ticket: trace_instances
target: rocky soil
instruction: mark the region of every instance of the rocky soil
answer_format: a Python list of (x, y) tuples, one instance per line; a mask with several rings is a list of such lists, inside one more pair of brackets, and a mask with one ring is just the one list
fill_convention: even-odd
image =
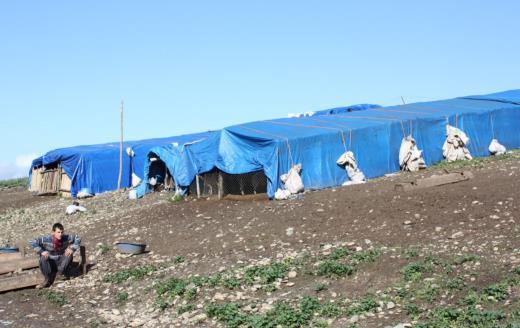
[[(0, 245), (10, 245), (48, 232), (53, 222), (62, 222), (66, 232), (77, 232), (88, 249), (89, 273), (57, 284), (46, 290), (26, 289), (0, 294), (0, 327), (51, 327), (63, 322), (69, 326), (92, 327), (168, 327), (172, 326), (227, 327), (413, 327), (519, 327), (520, 319), (520, 224), (520, 151), (496, 159), (477, 159), (468, 163), (443, 164), (416, 174), (403, 173), (386, 177), (361, 185), (306, 192), (302, 199), (287, 201), (194, 199), (190, 197), (178, 202), (170, 201), (171, 193), (154, 193), (140, 200), (128, 200), (125, 193), (111, 192), (80, 201), (87, 211), (68, 216), (64, 211), (72, 200), (55, 197), (38, 197), (20, 189), (0, 190)], [(395, 183), (446, 173), (443, 171), (471, 170), (475, 177), (469, 181), (406, 192), (394, 191)], [(148, 246), (146, 254), (131, 256), (119, 253), (113, 245), (119, 241), (145, 242)]]

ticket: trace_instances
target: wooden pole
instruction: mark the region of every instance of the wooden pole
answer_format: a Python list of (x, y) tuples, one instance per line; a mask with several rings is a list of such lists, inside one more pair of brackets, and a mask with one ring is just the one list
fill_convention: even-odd
[(120, 150), (119, 167), (118, 186), (118, 190), (120, 190), (121, 186), (122, 175), (123, 165), (123, 121), (124, 103), (122, 99), (121, 103), (120, 114), (120, 137), (121, 135), (120, 144)]

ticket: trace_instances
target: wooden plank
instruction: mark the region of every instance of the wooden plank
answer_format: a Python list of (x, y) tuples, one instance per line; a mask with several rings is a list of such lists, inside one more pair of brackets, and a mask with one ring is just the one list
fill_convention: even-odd
[(18, 260), (23, 258), (22, 253), (18, 252), (14, 253), (0, 253), (0, 263), (8, 262), (14, 260)]
[(80, 266), (80, 270), (82, 275), (87, 273), (86, 267), (87, 261), (86, 254), (86, 250), (85, 246), (80, 246), (80, 255), (81, 259)]
[(395, 190), (404, 191), (419, 189), (449, 184), (455, 183), (468, 180), (473, 178), (473, 173), (466, 171), (464, 172), (455, 172), (437, 176), (437, 175), (409, 182), (399, 183), (395, 185)]
[(9, 273), (9, 272), (13, 272), (19, 269), (27, 269), (34, 268), (39, 266), (39, 260), (36, 258), (28, 258), (26, 259), (14, 260), (7, 262), (3, 263), (0, 267), (0, 274)]
[(35, 286), (43, 282), (43, 275), (34, 273), (36, 274), (32, 274), (14, 275), (15, 276), (0, 279), (0, 292), (4, 292), (17, 289), (28, 287)]

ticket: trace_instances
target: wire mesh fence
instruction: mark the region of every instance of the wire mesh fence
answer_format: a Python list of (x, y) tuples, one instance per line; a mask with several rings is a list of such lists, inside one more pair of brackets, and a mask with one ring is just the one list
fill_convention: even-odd
[(228, 174), (215, 169), (215, 170), (205, 173), (196, 177), (195, 181), (190, 186), (189, 191), (191, 195), (195, 195), (200, 197), (215, 196), (221, 198), (227, 195), (253, 195), (266, 193), (267, 189), (267, 178), (263, 172), (263, 170), (245, 174)]

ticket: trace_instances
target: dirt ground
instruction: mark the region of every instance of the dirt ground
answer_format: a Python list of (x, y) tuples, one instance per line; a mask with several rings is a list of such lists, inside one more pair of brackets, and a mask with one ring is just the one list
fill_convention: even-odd
[[(302, 199), (283, 201), (253, 200), (248, 201), (188, 198), (178, 202), (170, 201), (171, 193), (154, 193), (138, 201), (126, 199), (126, 193), (107, 193), (80, 202), (88, 211), (68, 216), (64, 213), (71, 200), (57, 197), (37, 197), (22, 189), (0, 190), (0, 245), (13, 244), (48, 232), (53, 222), (63, 222), (66, 232), (79, 233), (89, 255), (90, 270), (87, 275), (56, 284), (44, 291), (29, 288), (0, 294), (0, 327), (52, 327), (62, 322), (69, 326), (91, 327), (106, 326), (184, 327), (253, 326), (234, 311), (216, 315), (207, 309), (212, 305), (240, 304), (241, 313), (266, 314), (279, 302), (295, 305), (306, 295), (331, 304), (344, 304), (350, 310), (332, 315), (317, 311), (311, 319), (291, 326), (372, 327), (405, 327), (438, 320), (438, 309), (455, 306), (470, 293), (484, 293), (485, 297), (471, 305), (478, 309), (503, 312), (505, 317), (496, 319), (496, 324), (516, 322), (516, 310), (520, 314), (520, 286), (509, 282), (505, 297), (490, 294), (494, 287), (515, 274), (520, 266), (520, 212), (518, 198), (520, 187), (520, 155), (516, 152), (501, 159), (478, 160), (465, 166), (447, 166), (449, 170), (470, 170), (475, 178), (463, 182), (405, 192), (395, 190), (396, 183), (445, 173), (441, 166), (416, 173), (402, 173), (371, 181), (367, 184), (306, 192)], [(235, 279), (222, 284), (196, 286), (190, 298), (183, 291), (165, 299), (156, 287), (160, 282), (172, 277), (187, 279), (194, 276), (208, 277), (218, 273)], [(320, 274), (320, 267), (337, 250), (347, 249), (352, 253), (337, 261), (350, 261), (350, 257), (374, 250), (374, 258), (349, 262), (356, 270), (351, 274)], [(246, 268), (268, 266), (278, 262), (289, 263), (287, 271), (270, 283), (257, 279), (255, 285), (244, 281)], [(134, 256), (120, 254), (112, 245), (118, 241), (146, 242), (148, 253)], [(106, 278), (124, 272), (131, 276), (134, 269), (149, 265), (155, 267), (141, 276), (123, 277), (117, 282)], [(427, 262), (431, 264), (417, 269), (419, 279), (407, 279), (407, 265)], [(365, 311), (354, 309), (368, 294), (377, 305)], [(230, 281), (239, 281), (233, 288), (229, 288)], [(435, 256), (438, 260), (432, 262), (428, 256)], [(410, 304), (423, 310), (417, 312)], [(452, 271), (446, 269), (448, 261)]]

